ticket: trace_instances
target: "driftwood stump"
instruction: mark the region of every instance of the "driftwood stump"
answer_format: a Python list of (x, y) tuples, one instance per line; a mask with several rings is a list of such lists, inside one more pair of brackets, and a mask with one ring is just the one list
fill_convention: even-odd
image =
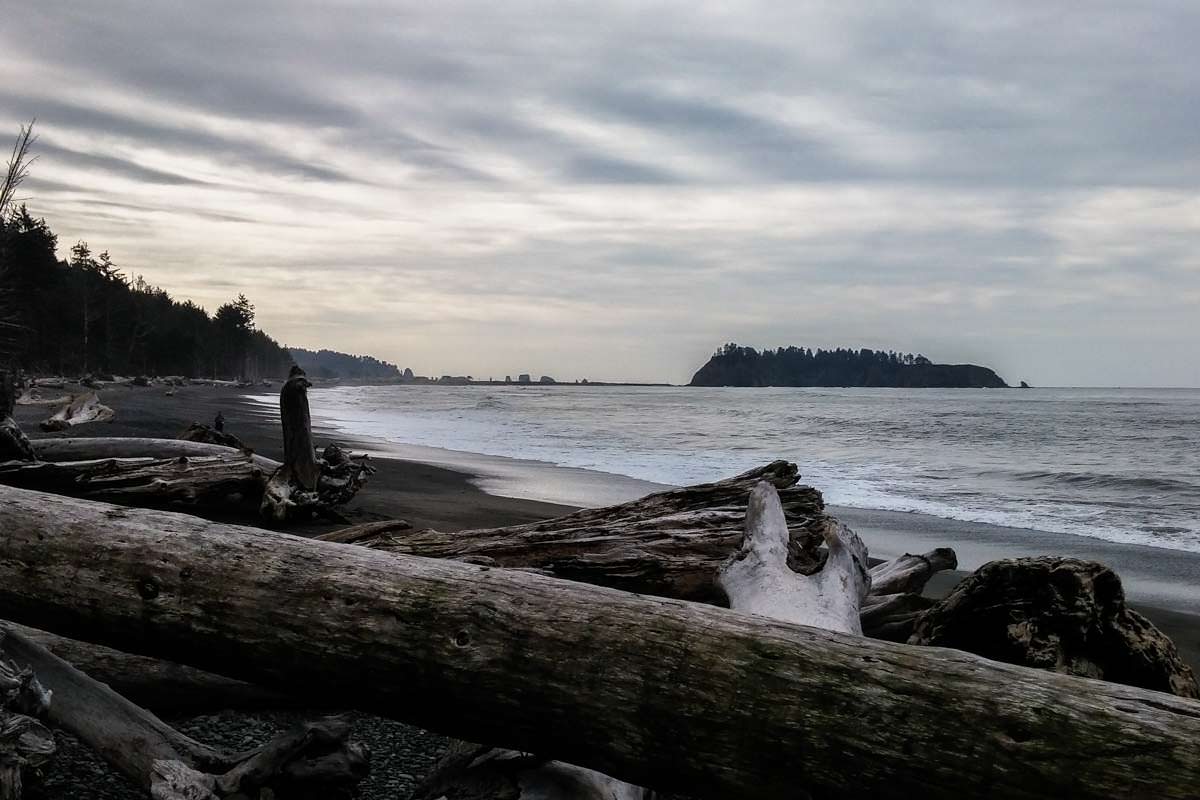
[(280, 407), (284, 444), (284, 462), (267, 481), (259, 511), (263, 516), (276, 522), (316, 515), (336, 516), (333, 509), (351, 499), (375, 469), (366, 463), (366, 456), (352, 458), (334, 444), (326, 448), (321, 459), (317, 458), (312, 436), (307, 390), (311, 385), (301, 368), (294, 366), (280, 393)]
[(1180, 657), (1174, 643), (1143, 616), (1127, 607), (1119, 576), (1102, 564), (1058, 556), (999, 560), (984, 565), (921, 617), (908, 643), (957, 648), (999, 661), (1099, 679), (1194, 698), (1200, 697), (1195, 675)]

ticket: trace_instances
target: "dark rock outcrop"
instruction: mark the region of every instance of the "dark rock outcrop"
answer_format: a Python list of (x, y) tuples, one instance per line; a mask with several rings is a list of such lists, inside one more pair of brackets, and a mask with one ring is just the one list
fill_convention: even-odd
[(1000, 661), (1172, 693), (1183, 697), (1200, 698), (1195, 675), (1181, 658), (1173, 642), (1144, 617), (1127, 607), (1120, 579), (1111, 569), (1099, 563), (1060, 557), (1004, 559), (988, 563), (967, 578), (920, 619), (908, 643), (955, 648)]
[(891, 387), (914, 388), (1004, 388), (1008, 385), (990, 368), (972, 364), (936, 364), (923, 356), (881, 351), (844, 349), (820, 350), (792, 347), (761, 351), (730, 344), (720, 349), (693, 376), (690, 386), (787, 387)]

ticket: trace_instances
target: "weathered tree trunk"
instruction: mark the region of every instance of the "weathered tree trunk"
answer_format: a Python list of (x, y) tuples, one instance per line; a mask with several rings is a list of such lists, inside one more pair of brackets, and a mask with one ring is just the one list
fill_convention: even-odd
[(795, 485), (799, 476), (795, 464), (778, 461), (719, 482), (668, 490), (620, 505), (582, 510), (562, 517), (521, 525), (447, 533), (431, 530), (413, 530), (403, 522), (391, 529), (392, 523), (366, 523), (322, 536), (330, 541), (351, 542), (390, 552), (467, 561), (485, 565), (540, 570), (563, 578), (642, 593), (725, 604), (724, 594), (715, 582), (718, 569), (743, 541), (747, 502), (751, 491), (760, 480), (779, 488), (789, 527), (789, 561), (796, 570), (808, 573), (820, 568), (822, 532), (827, 520), (820, 493), (811, 487)]
[(110, 408), (100, 403), (97, 393), (89, 392), (77, 396), (68, 404), (39, 425), (42, 430), (48, 432), (62, 431), (74, 426), (94, 422), (102, 422), (111, 421), (116, 413)]
[[(130, 437), (74, 437), (57, 439), (37, 439), (32, 442), (34, 453), (42, 460), (56, 462), (79, 461), (120, 458), (143, 458), (166, 459), (182, 457), (234, 457), (242, 452), (224, 446), (184, 440)], [(254, 453), (251, 457), (256, 466), (267, 476), (280, 467), (280, 462)]]
[(0, 483), (91, 498), (107, 499), (118, 502), (157, 503), (180, 502), (188, 504), (226, 502), (232, 494), (255, 498), (262, 491), (263, 473), (248, 456), (239, 454), (232, 457), (181, 457), (170, 459), (137, 458), (66, 462), (0, 462)]
[(799, 785), (822, 797), (1109, 797), (1115, 795), (1191, 798), (1200, 777), (1200, 702), (1124, 686), (1001, 664), (953, 651), (896, 645), (696, 604), (642, 597), (511, 570), (402, 556), (225, 526), (167, 512), (126, 510), (65, 497), (0, 488), (0, 604), (15, 621), (296, 691), (318, 686), (332, 698), (447, 733), (579, 764), (633, 783), (720, 797), (754, 791), (759, 797), (794, 797)]
[(311, 385), (302, 369), (293, 365), (289, 378), (280, 391), (280, 406), (284, 445), (284, 464), (270, 476), (265, 486), (260, 511), (264, 517), (279, 522), (317, 514), (331, 515), (334, 507), (348, 501), (375, 470), (364, 461), (352, 458), (334, 445), (328, 446), (318, 462), (313, 444), (307, 389)]
[(315, 458), (315, 446), (312, 438), (310, 413), (306, 390), (311, 386), (300, 367), (294, 367), (280, 392), (280, 411), (283, 434), (284, 464), (290, 476), (300, 487), (312, 491), (316, 489), (320, 471)]
[(226, 753), (192, 740), (15, 630), (0, 630), (0, 649), (7, 658), (32, 670), (51, 694), (47, 715), (52, 724), (71, 733), (98, 753), (103, 759), (158, 800), (214, 800), (218, 798), (256, 796), (263, 786), (283, 797), (306, 795), (335, 798), (347, 795), (366, 774), (366, 756), (361, 747), (347, 741), (350, 728), (348, 721), (331, 718), (304, 726), (250, 752)]

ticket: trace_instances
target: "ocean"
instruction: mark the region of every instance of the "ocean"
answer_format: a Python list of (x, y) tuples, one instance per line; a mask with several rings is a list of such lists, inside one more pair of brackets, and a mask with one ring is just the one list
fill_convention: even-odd
[[(354, 386), (312, 389), (310, 395), (314, 421), (344, 434), (449, 451), (525, 460), (671, 485), (712, 481), (781, 457), (798, 463), (805, 482), (820, 488), (829, 504), (869, 509), (916, 512), (945, 518), (1068, 534), (1200, 553), (1200, 389), (1070, 389), (984, 390), (533, 386)], [(532, 479), (526, 486), (509, 478), (503, 493), (550, 500)]]

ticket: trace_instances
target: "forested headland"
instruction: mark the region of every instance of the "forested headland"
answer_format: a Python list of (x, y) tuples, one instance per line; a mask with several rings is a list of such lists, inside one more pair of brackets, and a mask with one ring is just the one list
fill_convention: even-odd
[(720, 348), (694, 375), (689, 386), (788, 387), (895, 387), (918, 388), (1003, 388), (1008, 385), (991, 368), (970, 364), (936, 364), (924, 356), (879, 350), (838, 348), (830, 350), (796, 347), (759, 350), (731, 343)]
[(0, 366), (29, 373), (71, 376), (134, 375), (253, 380), (286, 376), (298, 353), (311, 357), (318, 377), (386, 377), (399, 374), (394, 366), (371, 358), (326, 351), (289, 350), (255, 325), (255, 306), (241, 293), (211, 314), (190, 300), (179, 300), (120, 266), (106, 250), (98, 251), (83, 240), (71, 245), (68, 259), (59, 258), (59, 239), (44, 220), (16, 201), (16, 193), (32, 161), (29, 151), (35, 140), (30, 127), (21, 128), (4, 175), (0, 175)]

